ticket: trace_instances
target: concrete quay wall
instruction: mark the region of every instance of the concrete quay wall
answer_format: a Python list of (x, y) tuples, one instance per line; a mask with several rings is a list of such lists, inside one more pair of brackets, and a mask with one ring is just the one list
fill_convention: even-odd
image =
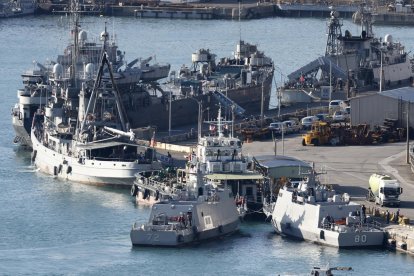
[(380, 13), (376, 14), (372, 15), (373, 24), (378, 24), (397, 25), (414, 25), (414, 13), (407, 14), (397, 13)]

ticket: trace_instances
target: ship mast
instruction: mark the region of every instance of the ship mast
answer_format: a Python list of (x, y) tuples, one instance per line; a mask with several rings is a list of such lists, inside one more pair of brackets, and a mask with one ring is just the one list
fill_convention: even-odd
[(362, 28), (361, 33), (364, 34), (365, 32), (365, 37), (373, 37), (372, 24), (372, 16), (370, 12), (366, 10), (366, 3), (361, 3), (360, 9), (361, 19), (361, 26)]
[[(122, 104), (120, 94), (116, 84), (113, 75), (112, 67), (108, 59), (106, 51), (104, 51), (102, 55), (101, 62), (91, 95), (86, 110), (85, 115), (92, 113), (92, 109), (94, 108), (95, 101), (97, 97), (98, 90), (101, 86), (104, 69), (105, 64), (108, 69), (112, 85), (114, 95), (115, 95), (116, 104), (120, 118), (121, 128), (122, 131), (127, 131), (128, 124), (129, 125), (127, 121), (126, 112)], [(82, 121), (80, 129), (79, 134), (81, 134), (86, 130), (86, 116), (84, 116), (85, 119)]]
[(70, 4), (70, 11), (72, 24), (72, 28), (71, 33), (73, 36), (73, 51), (71, 54), (72, 59), (72, 63), (70, 73), (70, 78), (72, 82), (72, 86), (73, 84), (76, 89), (78, 87), (76, 75), (77, 68), (76, 68), (78, 60), (79, 46), (79, 26), (80, 28), (79, 19), (79, 4), (76, 0), (72, 0)]
[(327, 41), (326, 48), (325, 56), (334, 56), (339, 54), (340, 50), (340, 44), (338, 40), (338, 38), (342, 36), (341, 32), (341, 28), (342, 24), (339, 19), (339, 13), (336, 11), (332, 10), (330, 14), (330, 18), (328, 22), (328, 37)]

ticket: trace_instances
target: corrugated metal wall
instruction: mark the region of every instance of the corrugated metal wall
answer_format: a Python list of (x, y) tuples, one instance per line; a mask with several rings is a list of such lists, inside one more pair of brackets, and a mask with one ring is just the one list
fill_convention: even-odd
[[(350, 99), (351, 111), (351, 125), (365, 124), (369, 124), (371, 127), (375, 125), (382, 125), (385, 118), (395, 119), (399, 120), (399, 127), (406, 127), (407, 122), (406, 118), (407, 102), (397, 99), (376, 94), (367, 96), (354, 98)], [(409, 120), (411, 128), (414, 128), (414, 103), (410, 103)]]
[(286, 167), (281, 167), (269, 168), (268, 170), (269, 176), (273, 178), (278, 179), (282, 177), (293, 178), (302, 178), (307, 175), (311, 173), (312, 169), (312, 167), (290, 166), (284, 166)]

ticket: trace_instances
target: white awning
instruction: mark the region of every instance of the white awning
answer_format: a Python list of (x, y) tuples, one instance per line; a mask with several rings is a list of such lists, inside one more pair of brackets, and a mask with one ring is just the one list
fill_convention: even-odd
[(204, 176), (208, 179), (211, 180), (260, 180), (264, 178), (263, 175), (262, 175), (258, 173), (243, 173), (239, 174), (211, 174)]

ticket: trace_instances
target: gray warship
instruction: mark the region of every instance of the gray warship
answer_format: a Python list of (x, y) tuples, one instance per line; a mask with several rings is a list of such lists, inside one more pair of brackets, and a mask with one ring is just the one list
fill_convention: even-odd
[(0, 18), (19, 17), (17, 16), (33, 15), (36, 9), (37, 5), (35, 0), (3, 0), (1, 1), (0, 2)]
[(383, 38), (374, 36), (372, 25), (372, 16), (362, 5), (360, 11), (361, 33), (353, 36), (349, 30), (342, 31), (342, 22), (337, 11), (333, 10), (327, 24), (327, 40), (325, 54), (288, 75), (288, 81), (279, 90), (279, 96), (282, 106), (300, 102), (308, 102), (332, 99), (345, 99), (356, 96), (358, 92), (372, 90), (381, 91), (405, 84), (412, 84), (414, 75), (414, 60), (405, 49), (401, 43), (394, 41), (392, 35), (388, 34)]
[(315, 179), (315, 175), (311, 174), (306, 181), (301, 181), (297, 187), (288, 184), (280, 189), (272, 214), (272, 223), (277, 233), (299, 239), (310, 241), (319, 244), (342, 248), (383, 247), (385, 232), (373, 221), (361, 214), (361, 205), (350, 201), (346, 193), (342, 196), (335, 194), (335, 191), (327, 188), (326, 185), (319, 184)]
[(133, 245), (150, 246), (165, 246), (176, 247), (211, 239), (231, 234), (237, 230), (240, 223), (239, 214), (236, 207), (231, 190), (224, 188), (218, 188), (202, 180), (201, 175), (199, 175), (198, 180), (187, 183), (185, 194), (176, 195), (180, 198), (174, 198), (156, 203), (152, 207), (150, 216), (148, 222), (141, 225), (136, 222), (131, 229), (130, 236)]
[[(35, 61), (32, 68), (21, 74), (23, 87), (17, 91), (18, 102), (12, 109), (12, 122), (15, 133), (14, 143), (18, 143), (24, 146), (32, 147), (30, 136), (30, 129), (33, 119), (33, 115), (39, 109), (44, 109), (48, 99), (56, 94), (56, 90), (65, 89), (64, 97), (72, 100), (73, 112), (76, 112), (78, 97), (83, 81), (96, 76), (104, 48), (113, 67), (115, 82), (121, 93), (121, 99), (130, 102), (131, 94), (141, 95), (143, 91), (148, 94), (146, 84), (151, 85), (158, 80), (167, 77), (170, 69), (170, 65), (151, 62), (152, 57), (145, 59), (137, 58), (130, 62), (126, 62), (124, 53), (120, 51), (114, 39), (105, 28), (98, 39), (90, 39), (86, 30), (81, 29), (79, 3), (71, 0), (70, 21), (72, 28), (70, 42), (61, 55), (57, 55), (57, 60), (44, 64)], [(109, 80), (109, 74), (107, 70), (103, 75), (103, 79)], [(141, 121), (132, 125), (143, 125)], [(135, 104), (143, 97), (137, 97)]]

